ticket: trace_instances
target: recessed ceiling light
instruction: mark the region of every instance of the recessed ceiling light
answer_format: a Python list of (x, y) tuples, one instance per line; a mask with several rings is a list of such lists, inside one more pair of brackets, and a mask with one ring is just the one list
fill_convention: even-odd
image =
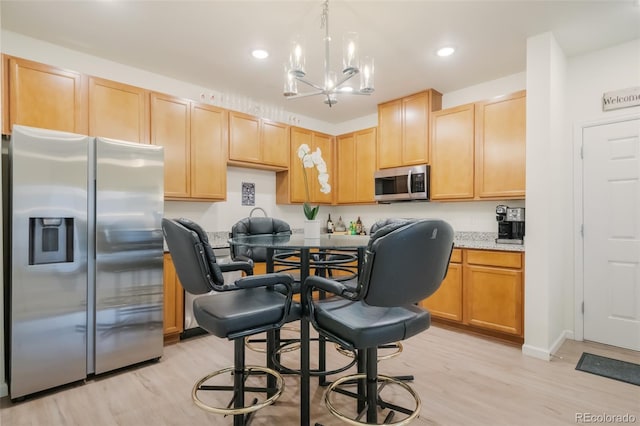
[(437, 51), (437, 55), (441, 57), (446, 57), (451, 55), (455, 52), (455, 48), (448, 46), (447, 47), (443, 47), (441, 48)]
[(260, 49), (256, 49), (252, 51), (252, 56), (257, 59), (264, 59), (268, 57), (270, 55), (269, 54), (266, 50)]

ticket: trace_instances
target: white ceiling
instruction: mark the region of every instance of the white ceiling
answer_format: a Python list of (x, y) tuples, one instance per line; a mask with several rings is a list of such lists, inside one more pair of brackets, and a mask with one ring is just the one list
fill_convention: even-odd
[[(531, 36), (552, 30), (567, 56), (571, 56), (640, 38), (640, 8), (638, 0), (573, 1), (395, 1), (331, 0), (329, 16), (333, 70), (339, 69), (342, 34), (350, 30), (359, 32), (361, 54), (375, 57), (375, 92), (371, 97), (340, 95), (338, 104), (329, 109), (320, 96), (286, 101), (283, 96), (283, 69), (291, 39), (298, 34), (306, 39), (308, 77), (315, 82), (321, 82), (324, 32), (320, 27), (321, 0), (278, 1), (124, 1), (1, 1), (0, 5), (2, 28), (100, 57), (185, 81), (220, 92), (240, 95), (299, 114), (331, 123), (337, 123), (374, 113), (378, 103), (429, 88), (445, 93), (526, 70), (526, 39)], [(438, 58), (434, 52), (443, 45), (454, 45), (458, 50), (452, 58)], [(251, 58), (250, 51), (256, 47), (266, 48), (272, 55), (261, 63)]]

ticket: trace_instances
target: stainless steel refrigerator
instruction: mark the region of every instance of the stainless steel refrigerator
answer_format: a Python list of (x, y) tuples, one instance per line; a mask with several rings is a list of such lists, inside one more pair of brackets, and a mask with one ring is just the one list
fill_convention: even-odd
[(4, 182), (8, 195), (5, 199), (5, 270), (9, 273), (5, 278), (9, 387), (12, 399), (147, 360), (160, 358), (163, 346), (163, 238), (161, 228), (163, 209), (163, 151), (161, 147), (19, 126), (14, 126), (8, 146), (7, 166)]

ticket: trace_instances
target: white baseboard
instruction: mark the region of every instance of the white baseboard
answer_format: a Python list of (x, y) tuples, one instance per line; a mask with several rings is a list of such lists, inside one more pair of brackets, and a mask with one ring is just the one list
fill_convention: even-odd
[(522, 345), (522, 353), (525, 355), (544, 360), (549, 361), (554, 353), (559, 349), (566, 339), (573, 339), (573, 332), (569, 330), (563, 330), (558, 337), (553, 343), (549, 349), (541, 348), (526, 344)]
[(522, 352), (524, 355), (547, 361), (551, 360), (551, 353), (546, 349), (540, 348), (530, 345), (524, 344), (522, 347)]

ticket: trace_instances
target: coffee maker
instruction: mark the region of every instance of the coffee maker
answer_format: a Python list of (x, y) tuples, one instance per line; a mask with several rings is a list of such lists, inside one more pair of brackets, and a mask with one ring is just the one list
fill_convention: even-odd
[(511, 208), (505, 205), (498, 205), (496, 208), (496, 219), (498, 223), (498, 237), (495, 243), (518, 244), (523, 244), (525, 232), (525, 209), (521, 207)]

